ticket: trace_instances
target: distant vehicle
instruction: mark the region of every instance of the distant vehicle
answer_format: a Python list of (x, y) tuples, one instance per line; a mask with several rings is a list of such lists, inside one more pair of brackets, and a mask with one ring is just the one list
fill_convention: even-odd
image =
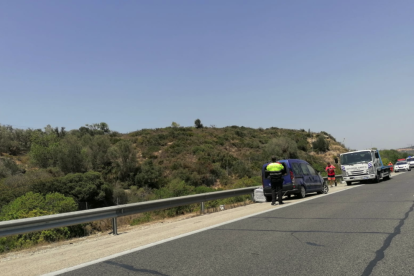
[(411, 171), (410, 165), (409, 165), (407, 161), (397, 161), (395, 165), (394, 166), (394, 171), (397, 172), (404, 170), (407, 171)]
[[(284, 165), (286, 170), (287, 174), (284, 178), (283, 187), (283, 193), (286, 195), (296, 195), (300, 198), (304, 198), (306, 194), (316, 192), (319, 194), (327, 194), (329, 190), (328, 186), (319, 172), (314, 169), (310, 164), (303, 160), (297, 159), (288, 159), (276, 161)], [(263, 192), (267, 202), (271, 201), (271, 183), (269, 178), (266, 173), (266, 167), (270, 162), (263, 165), (262, 170), (262, 176)]]
[(408, 157), (406, 160), (410, 167), (410, 168), (413, 167), (414, 167), (414, 157)]
[(377, 150), (361, 150), (357, 151), (349, 152), (340, 154), (340, 160), (342, 173), (344, 182), (346, 180), (347, 185), (351, 185), (353, 181), (373, 181), (377, 183), (384, 179), (390, 179), (391, 175), (391, 166), (385, 166), (382, 162), (379, 151)]

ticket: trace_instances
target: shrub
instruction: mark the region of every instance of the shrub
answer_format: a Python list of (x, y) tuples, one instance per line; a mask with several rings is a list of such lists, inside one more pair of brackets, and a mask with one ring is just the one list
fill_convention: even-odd
[(0, 179), (17, 174), (21, 172), (22, 171), (19, 167), (13, 160), (4, 158), (0, 158)]
[[(0, 214), (0, 221), (3, 221), (47, 215), (75, 211), (77, 208), (77, 203), (71, 198), (58, 193), (51, 193), (44, 196), (38, 193), (29, 192), (3, 207)], [(22, 248), (34, 245), (40, 242), (51, 242), (66, 239), (77, 234), (79, 231), (79, 226), (74, 226), (70, 227), (66, 227), (51, 229), (43, 231), (0, 238), (0, 252), (4, 252), (13, 249)]]
[(321, 135), (319, 135), (317, 139), (312, 144), (314, 150), (317, 151), (321, 152), (325, 152), (329, 150), (329, 145), (325, 138)]
[(270, 160), (271, 155), (272, 156), (276, 156), (278, 160), (279, 159), (296, 158), (298, 157), (298, 151), (296, 142), (286, 137), (278, 137), (280, 138), (275, 138), (271, 140), (265, 145), (264, 150), (264, 156), (266, 160)]
[(113, 201), (112, 202), (113, 189), (109, 184), (103, 181), (100, 173), (96, 172), (89, 172), (85, 173), (69, 174), (63, 177), (44, 179), (39, 180), (32, 185), (32, 191), (43, 194), (54, 192), (58, 192), (64, 195), (74, 198), (77, 203), (84, 202), (88, 202), (88, 206), (94, 208), (108, 206), (112, 205)]
[(135, 183), (138, 187), (142, 187), (147, 186), (151, 188), (158, 188), (160, 187), (162, 174), (161, 168), (155, 165), (154, 164), (152, 160), (147, 160), (142, 164), (140, 172), (136, 175), (135, 179)]

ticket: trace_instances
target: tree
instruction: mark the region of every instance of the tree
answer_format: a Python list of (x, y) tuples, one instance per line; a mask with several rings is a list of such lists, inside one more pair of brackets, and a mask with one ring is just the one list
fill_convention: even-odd
[(264, 150), (264, 157), (269, 161), (271, 156), (276, 156), (278, 160), (279, 159), (292, 158), (297, 158), (298, 156), (298, 150), (296, 142), (286, 137), (281, 137), (272, 139), (265, 145)]
[(194, 123), (196, 128), (203, 128), (203, 124), (201, 123), (200, 119), (196, 119)]
[(171, 127), (176, 128), (180, 127), (180, 124), (176, 123), (177, 122), (172, 122)]
[(15, 156), (20, 154), (29, 150), (31, 145), (31, 135), (33, 131), (31, 129), (25, 130), (19, 129), (15, 129), (11, 126), (4, 126), (0, 125), (0, 155), (7, 153)]
[[(110, 140), (108, 136), (98, 135), (99, 136), (94, 136), (89, 140), (86, 146), (89, 149), (86, 151), (88, 167), (95, 171), (102, 171), (106, 167), (111, 166), (111, 160), (109, 154), (109, 150), (111, 146)], [(90, 137), (89, 135), (82, 137), (85, 138)]]
[(132, 142), (128, 140), (120, 140), (115, 146), (110, 149), (109, 155), (115, 168), (116, 173), (117, 177), (120, 181), (128, 181), (131, 185), (134, 181), (134, 177), (137, 171), (137, 156), (136, 158), (137, 153), (133, 146)]
[(56, 192), (60, 193), (64, 195), (73, 197), (77, 203), (83, 202), (87, 202), (90, 207), (94, 208), (112, 205), (112, 199), (113, 189), (108, 183), (104, 182), (100, 173), (96, 172), (89, 172), (82, 174), (83, 173), (69, 174), (63, 177), (59, 177), (46, 179), (41, 179), (34, 183), (31, 188), (34, 192), (45, 195), (49, 193)]
[(0, 158), (0, 179), (3, 178), (20, 173), (21, 171), (19, 167), (13, 160), (4, 158)]
[(60, 137), (64, 137), (66, 134), (65, 127), (61, 127), (61, 128), (60, 132), (58, 127), (55, 127), (54, 131), (57, 136)]
[(141, 171), (137, 174), (135, 178), (135, 182), (138, 187), (142, 187), (147, 186), (151, 188), (159, 188), (160, 186), (160, 181), (162, 176), (162, 172), (160, 168), (159, 167), (154, 165), (152, 160), (146, 160), (141, 167)]
[(0, 181), (0, 208), (5, 205), (9, 203), (15, 199), (25, 194), (31, 190), (32, 184), (36, 182), (41, 179), (52, 178), (52, 175), (48, 172), (44, 170), (37, 170), (35, 171), (30, 171), (24, 174), (18, 174), (12, 175)]
[(317, 151), (321, 152), (325, 152), (329, 150), (329, 144), (326, 140), (323, 135), (319, 135), (316, 140), (312, 144), (314, 150)]
[(68, 135), (59, 143), (58, 152), (58, 167), (65, 173), (73, 173), (86, 172), (85, 159), (82, 149), (82, 146), (80, 141), (77, 137), (72, 135)]
[(46, 134), (41, 132), (34, 132), (32, 136), (32, 141), (30, 153), (31, 161), (33, 164), (42, 168), (46, 168), (50, 166), (54, 167), (57, 166), (58, 158), (59, 140), (55, 133), (51, 132), (50, 134)]
[(89, 132), (93, 134), (91, 135), (108, 134), (111, 132), (107, 123), (103, 122), (99, 123), (91, 124), (90, 125), (88, 124), (84, 125), (91, 131)]

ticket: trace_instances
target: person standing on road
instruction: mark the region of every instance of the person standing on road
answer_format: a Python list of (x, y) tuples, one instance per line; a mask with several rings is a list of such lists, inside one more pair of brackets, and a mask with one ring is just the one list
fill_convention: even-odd
[(388, 163), (388, 166), (390, 166), (390, 171), (393, 172), (393, 165), (391, 161)]
[(330, 162), (327, 162), (327, 168), (326, 166), (325, 170), (328, 174), (328, 180), (330, 187), (333, 187), (333, 185), (335, 181), (335, 166), (331, 165)]
[(286, 173), (286, 170), (282, 163), (276, 162), (276, 157), (272, 157), (272, 162), (267, 165), (266, 169), (269, 173), (271, 181), (272, 198), (272, 202), (271, 205), (276, 205), (276, 191), (279, 204), (284, 204), (282, 200), (283, 181), (283, 177)]

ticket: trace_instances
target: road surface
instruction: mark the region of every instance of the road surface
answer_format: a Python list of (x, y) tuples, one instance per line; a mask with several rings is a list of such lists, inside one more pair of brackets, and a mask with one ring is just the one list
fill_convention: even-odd
[(367, 184), (338, 193), (313, 199), (268, 212), (150, 247), (128, 254), (64, 273), (63, 275), (224, 275), (403, 275), (414, 275), (414, 187), (413, 174), (409, 172), (377, 184)]

